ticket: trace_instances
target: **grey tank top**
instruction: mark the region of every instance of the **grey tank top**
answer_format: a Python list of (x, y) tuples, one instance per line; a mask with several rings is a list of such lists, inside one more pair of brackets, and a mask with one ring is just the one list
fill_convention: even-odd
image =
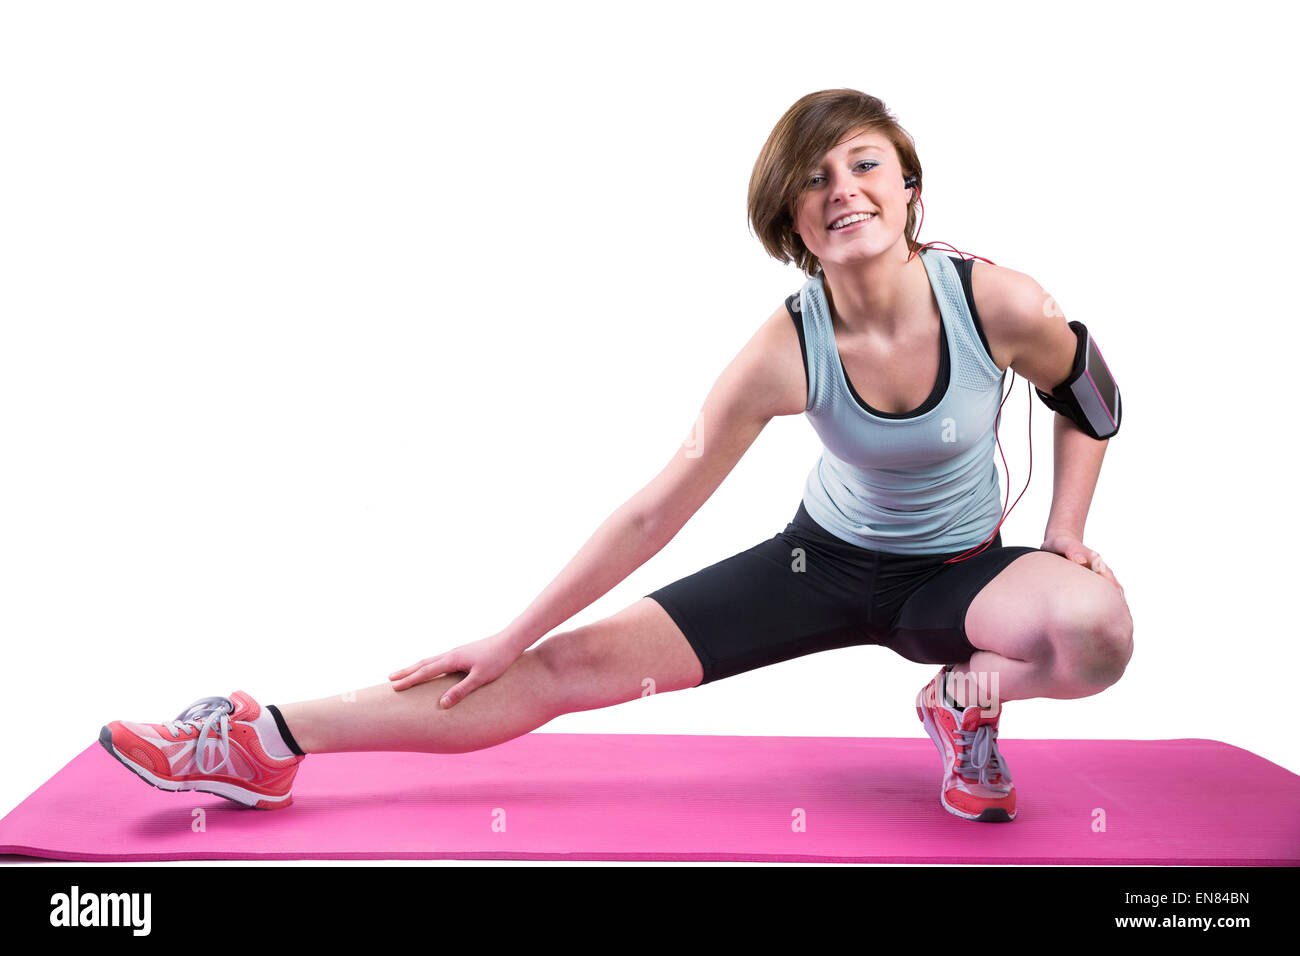
[(970, 282), (971, 260), (964, 260), (928, 248), (920, 253), (939, 306), (943, 331), (939, 375), (930, 396), (919, 408), (901, 414), (873, 410), (853, 389), (840, 360), (820, 272), (786, 301), (799, 334), (808, 380), (806, 415), (822, 441), (823, 452), (806, 479), (803, 504), (814, 521), (841, 539), (871, 550), (908, 555), (954, 552), (980, 544), (998, 524), (1003, 504), (995, 458), (995, 423), (1006, 373), (994, 363), (975, 309)]

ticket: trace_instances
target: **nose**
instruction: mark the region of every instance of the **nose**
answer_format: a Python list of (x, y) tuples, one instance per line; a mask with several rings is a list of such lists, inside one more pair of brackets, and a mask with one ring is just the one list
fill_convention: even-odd
[(860, 185), (849, 172), (834, 171), (829, 185), (830, 202), (846, 202), (852, 197), (861, 195)]

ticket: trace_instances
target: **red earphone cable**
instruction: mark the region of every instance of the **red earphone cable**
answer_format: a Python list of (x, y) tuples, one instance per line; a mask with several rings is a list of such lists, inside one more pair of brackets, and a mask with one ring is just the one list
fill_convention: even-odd
[[(1033, 393), (1029, 391), (1028, 441), (1029, 445), (1029, 472), (1024, 488), (1008, 509), (1005, 503), (999, 522), (982, 543), (943, 562), (945, 564), (963, 561), (984, 551), (998, 533), (1001, 526), (1027, 489), (1032, 477), (1033, 450), (1032, 445), (1032, 427)], [(1002, 408), (1014, 387), (1016, 373), (1012, 369), (1012, 382), (1007, 391), (1000, 401), (998, 413), (995, 419), (995, 439), (1003, 464), (1007, 485), (1007, 497), (1009, 501), (1010, 479), (1009, 471), (998, 433)], [(908, 257), (908, 261), (925, 249), (938, 246), (946, 246), (965, 260), (978, 259), (993, 265), (997, 265), (992, 260), (960, 250), (948, 243), (941, 241), (935, 241), (919, 245)], [(918, 239), (924, 219), (924, 205), (918, 188), (916, 196), (921, 210), (921, 217), (918, 223), (915, 238)], [(1031, 383), (1026, 381), (1027, 389), (1031, 387)]]
[[(1032, 477), (1032, 397), (1032, 392), (1029, 396), (1028, 434), (1029, 454), (1029, 471), (1025, 486), (1009, 509), (1004, 505), (1004, 510), (998, 523), (988, 537), (979, 545), (943, 562), (945, 564), (959, 562), (975, 556), (985, 550), (997, 534), (1002, 524), (1026, 491)], [(1009, 499), (1010, 478), (1009, 471), (997, 432), (1001, 414), (1001, 409), (1014, 386), (1015, 373), (1013, 369), (1013, 381), (999, 406), (999, 411), (995, 421), (995, 437), (1007, 477), (1007, 494)], [(1031, 384), (1027, 382), (1027, 387)]]

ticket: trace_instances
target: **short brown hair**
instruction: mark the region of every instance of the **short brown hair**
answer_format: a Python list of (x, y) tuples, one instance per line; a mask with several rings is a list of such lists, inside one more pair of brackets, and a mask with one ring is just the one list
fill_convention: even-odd
[(808, 175), (825, 154), (849, 134), (862, 129), (883, 134), (895, 147), (905, 177), (914, 176), (917, 189), (908, 208), (905, 236), (911, 253), (920, 248), (916, 240), (917, 200), (922, 182), (922, 169), (911, 135), (900, 125), (879, 98), (851, 89), (834, 89), (807, 94), (790, 107), (771, 132), (754, 167), (748, 190), (748, 213), (750, 225), (769, 254), (781, 262), (793, 262), (810, 278), (820, 269), (820, 263), (794, 231), (794, 209), (807, 184)]

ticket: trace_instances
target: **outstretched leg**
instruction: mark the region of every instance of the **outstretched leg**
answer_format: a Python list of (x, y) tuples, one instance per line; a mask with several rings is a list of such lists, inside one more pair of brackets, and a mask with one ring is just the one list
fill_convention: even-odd
[(494, 746), (529, 732), (566, 713), (611, 706), (644, 696), (650, 686), (657, 693), (696, 686), (704, 678), (700, 662), (679, 628), (656, 601), (644, 597), (612, 617), (554, 636), (523, 653), (501, 677), (480, 687), (450, 709), (439, 708), (440, 696), (465, 676), (461, 673), (446, 675), (396, 692), (387, 682), (340, 695), (277, 706), (301, 749), (307, 753), (383, 751), (461, 753)]

